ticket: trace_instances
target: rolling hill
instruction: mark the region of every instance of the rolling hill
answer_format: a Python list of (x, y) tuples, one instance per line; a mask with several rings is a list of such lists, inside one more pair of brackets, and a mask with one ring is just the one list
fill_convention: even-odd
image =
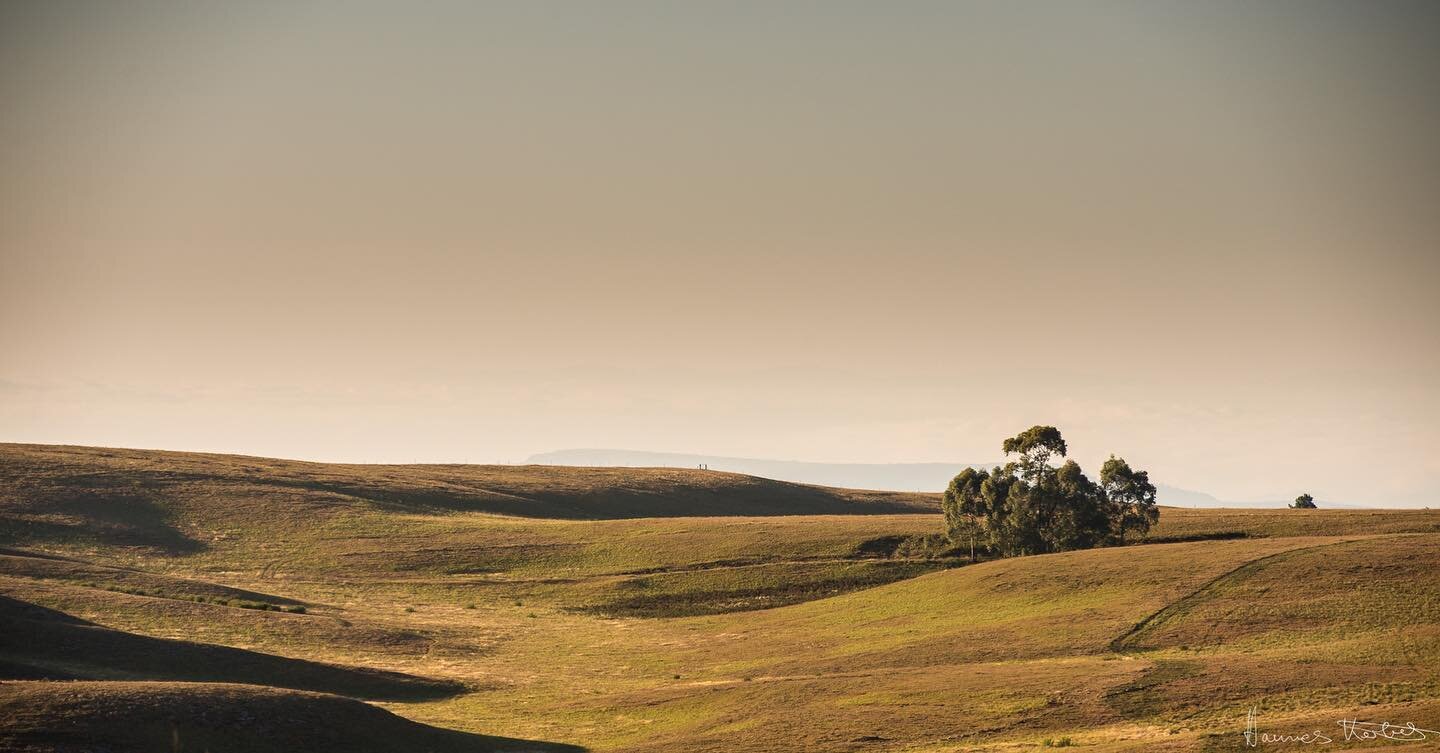
[(356, 507), (413, 513), (480, 512), (531, 518), (592, 519), (688, 516), (748, 516), (933, 512), (938, 504), (935, 495), (858, 491), (782, 482), (731, 473), (685, 469), (556, 468), (547, 466), (388, 465), (343, 465), (208, 454), (30, 445), (0, 444), (0, 504), (16, 519), (29, 520), (31, 535), (64, 534), (70, 521), (82, 521), (91, 533), (103, 532), (106, 543), (130, 543), (179, 549), (195, 545), (164, 522), (187, 510), (202, 516), (232, 503), (245, 508), (245, 514), (265, 514), (272, 506), (288, 513), (300, 508), (321, 516)]
[[(1273, 732), (1334, 731), (1343, 717), (1440, 727), (1440, 513), (1426, 510), (1166, 510), (1149, 538), (1130, 546), (968, 564), (935, 544), (934, 497), (809, 487), (705, 471), (457, 466), (344, 466), (186, 453), (5, 445), (0, 460), (0, 748), (23, 750), (200, 750), (555, 750), (567, 745), (598, 751), (1019, 751), (1062, 745), (1097, 751), (1219, 751), (1244, 749), (1242, 733), (1250, 709)], [(1331, 749), (1375, 744), (1337, 739)]]

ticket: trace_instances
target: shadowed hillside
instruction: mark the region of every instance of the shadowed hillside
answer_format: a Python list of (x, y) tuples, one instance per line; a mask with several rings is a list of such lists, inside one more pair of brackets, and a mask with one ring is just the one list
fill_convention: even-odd
[(56, 683), (17, 682), (0, 684), (0, 749), (30, 753), (105, 751), (113, 753), (151, 753), (155, 751), (224, 751), (228, 753), (293, 753), (297, 751), (345, 751), (349, 753), (393, 753), (397, 751), (427, 751), (434, 753), (562, 753), (583, 751), (580, 747), (459, 732), (414, 723), (374, 706), (332, 695), (232, 684), (100, 682)]
[[(178, 680), (264, 684), (285, 688), (339, 693), (358, 698), (385, 700), (421, 700), (455, 695), (465, 689), (459, 683), (430, 680), (403, 674), (298, 660), (230, 647), (136, 635), (97, 625), (54, 610), (0, 595), (0, 660), (14, 672), (11, 677)], [(0, 679), (7, 675), (0, 668)]]

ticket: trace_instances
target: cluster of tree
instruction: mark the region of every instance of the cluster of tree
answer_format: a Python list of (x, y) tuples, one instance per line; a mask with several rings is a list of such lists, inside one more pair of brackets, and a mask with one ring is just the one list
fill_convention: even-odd
[(1098, 484), (1090, 480), (1072, 459), (1057, 467), (1051, 464), (1052, 458), (1065, 458), (1068, 449), (1059, 431), (1053, 426), (1036, 426), (1003, 442), (1002, 448), (1007, 457), (1015, 453), (1018, 459), (990, 470), (968, 468), (955, 477), (944, 494), (943, 507), (949, 537), (957, 546), (969, 546), (973, 561), (981, 550), (996, 556), (1017, 556), (1096, 547), (1123, 543), (1130, 533), (1144, 534), (1157, 521), (1156, 490), (1145, 471), (1134, 470), (1123, 459), (1112, 456), (1102, 466)]
[(1312, 496), (1307, 493), (1303, 493), (1295, 499), (1294, 503), (1289, 506), (1293, 509), (1317, 509), (1317, 505), (1315, 504)]

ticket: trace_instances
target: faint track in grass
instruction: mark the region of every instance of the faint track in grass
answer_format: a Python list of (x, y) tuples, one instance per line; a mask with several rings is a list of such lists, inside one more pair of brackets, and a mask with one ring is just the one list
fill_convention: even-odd
[(1373, 537), (1356, 537), (1291, 549), (1250, 560), (1210, 580), (1191, 593), (1146, 616), (1107, 645), (1112, 652), (1121, 653), (1141, 649), (1137, 642), (1158, 627), (1187, 614), (1198, 605), (1214, 597), (1224, 588), (1241, 582), (1255, 575), (1269, 565), (1319, 549), (1351, 543)]

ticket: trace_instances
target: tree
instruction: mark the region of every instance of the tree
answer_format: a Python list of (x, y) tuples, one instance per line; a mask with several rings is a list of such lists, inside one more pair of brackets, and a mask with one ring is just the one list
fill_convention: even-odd
[(980, 489), (989, 476), (988, 471), (966, 468), (951, 481), (943, 497), (942, 507), (945, 517), (948, 538), (954, 542), (969, 541), (971, 562), (977, 561), (977, 542), (985, 532), (983, 521), (989, 512)]
[(1113, 509), (1111, 514), (1118, 525), (1116, 532), (1121, 542), (1129, 531), (1136, 531), (1143, 535), (1158, 520), (1159, 511), (1156, 505), (1156, 487), (1149, 482), (1148, 472), (1133, 470), (1125, 460), (1111, 455), (1101, 468), (1100, 484)]
[(989, 471), (967, 468), (954, 478), (943, 496), (947, 535), (955, 543), (969, 542), (973, 561), (980, 546), (999, 557), (1062, 551), (1123, 543), (1129, 532), (1146, 533), (1160, 515), (1155, 505), (1156, 491), (1146, 472), (1133, 470), (1124, 460), (1112, 456), (1102, 468), (1100, 483), (1092, 482), (1072, 459), (1057, 467), (1050, 464), (1053, 458), (1066, 456), (1068, 448), (1059, 431), (1053, 426), (1035, 426), (1001, 443), (1006, 455), (1017, 454), (1018, 459)]
[(1022, 477), (1028, 481), (1038, 477), (1045, 470), (1049, 468), (1049, 460), (1052, 455), (1066, 457), (1067, 447), (1059, 431), (1054, 426), (1041, 426), (1037, 425), (1016, 436), (1003, 441), (1002, 449), (1006, 456), (1016, 452), (1020, 457), (1019, 466)]
[(1289, 506), (1293, 509), (1317, 509), (1317, 505), (1313, 502), (1313, 497), (1307, 493), (1303, 493), (1295, 499), (1294, 503)]

